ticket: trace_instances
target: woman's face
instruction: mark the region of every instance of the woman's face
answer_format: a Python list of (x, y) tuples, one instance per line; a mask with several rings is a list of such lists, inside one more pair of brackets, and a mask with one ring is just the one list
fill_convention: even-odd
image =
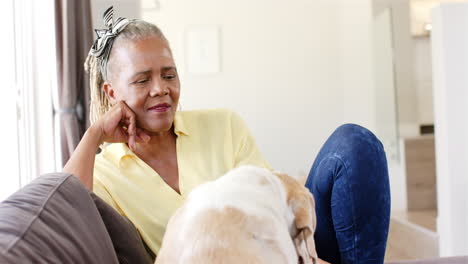
[(108, 64), (108, 81), (104, 83), (104, 89), (112, 104), (123, 101), (131, 108), (136, 115), (137, 122), (137, 126), (144, 129), (149, 132), (162, 132), (167, 131), (171, 128), (177, 108), (180, 94), (180, 83), (171, 51), (166, 42), (157, 37), (149, 37), (149, 38), (138, 40), (128, 40), (120, 39), (114, 43)]

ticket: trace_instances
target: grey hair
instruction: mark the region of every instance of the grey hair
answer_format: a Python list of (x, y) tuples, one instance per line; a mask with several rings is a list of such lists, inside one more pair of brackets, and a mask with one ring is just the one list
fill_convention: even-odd
[[(90, 120), (92, 125), (96, 121), (110, 109), (111, 105), (103, 88), (103, 84), (108, 78), (105, 81), (104, 76), (109, 76), (109, 74), (104, 74), (101, 69), (100, 64), (100, 59), (90, 54), (89, 54), (84, 64), (85, 70), (89, 73), (91, 101), (90, 106)], [(166, 38), (160, 29), (154, 24), (141, 20), (137, 20), (135, 19), (130, 22), (119, 34), (115, 39), (114, 42), (120, 42), (120, 40), (140, 40), (152, 37), (157, 37), (162, 40), (169, 44)], [(109, 71), (109, 67), (107, 65), (107, 69), (103, 69), (107, 72)]]

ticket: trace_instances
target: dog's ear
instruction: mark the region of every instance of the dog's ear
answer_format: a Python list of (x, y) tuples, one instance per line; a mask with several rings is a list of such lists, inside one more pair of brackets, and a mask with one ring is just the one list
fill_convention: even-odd
[(282, 173), (275, 172), (275, 173), (283, 183), (286, 189), (288, 204), (294, 216), (294, 223), (296, 231), (293, 235), (293, 239), (299, 258), (303, 261), (298, 263), (311, 264), (317, 262), (317, 255), (315, 247), (314, 236), (316, 226), (315, 205), (313, 197), (309, 190), (304, 187), (291, 177)]
[(291, 206), (295, 217), (295, 225), (297, 232), (293, 239), (299, 258), (302, 258), (304, 264), (315, 263), (318, 257), (316, 251), (314, 238), (314, 234), (316, 226), (316, 218), (315, 214), (314, 201), (312, 196), (307, 190), (307, 193), (303, 193), (301, 197), (297, 197), (297, 199), (293, 199)]

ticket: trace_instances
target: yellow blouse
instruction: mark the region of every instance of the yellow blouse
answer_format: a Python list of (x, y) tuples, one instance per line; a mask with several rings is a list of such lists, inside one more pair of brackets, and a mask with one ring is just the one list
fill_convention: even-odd
[(173, 190), (152, 168), (139, 158), (123, 143), (108, 144), (95, 159), (93, 191), (100, 197), (122, 214), (130, 219), (139, 231), (146, 244), (157, 254), (160, 248), (165, 229), (169, 219), (176, 209), (180, 207), (187, 196), (193, 188), (202, 183), (216, 179), (235, 167), (244, 164), (250, 164), (266, 168), (270, 168), (269, 164), (265, 161), (257, 148), (255, 141), (242, 119), (232, 111), (219, 109), (211, 110), (184, 111), (176, 113), (174, 121), (174, 129), (177, 136), (176, 141), (180, 194)]

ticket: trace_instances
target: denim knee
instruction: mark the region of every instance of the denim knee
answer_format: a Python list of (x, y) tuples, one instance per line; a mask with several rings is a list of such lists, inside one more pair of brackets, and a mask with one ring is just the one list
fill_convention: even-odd
[(367, 147), (376, 148), (378, 152), (383, 152), (383, 146), (380, 140), (368, 129), (356, 124), (344, 124), (337, 128), (330, 138), (333, 141), (339, 141), (340, 145), (347, 145), (356, 152), (360, 153), (367, 152)]
[(311, 191), (316, 199), (317, 227), (315, 235), (318, 255), (332, 263), (383, 263), (389, 222), (390, 208), (390, 196), (387, 163), (382, 144), (372, 132), (361, 126), (353, 124), (344, 124), (336, 129), (326, 142), (320, 151), (309, 174), (306, 185)]

